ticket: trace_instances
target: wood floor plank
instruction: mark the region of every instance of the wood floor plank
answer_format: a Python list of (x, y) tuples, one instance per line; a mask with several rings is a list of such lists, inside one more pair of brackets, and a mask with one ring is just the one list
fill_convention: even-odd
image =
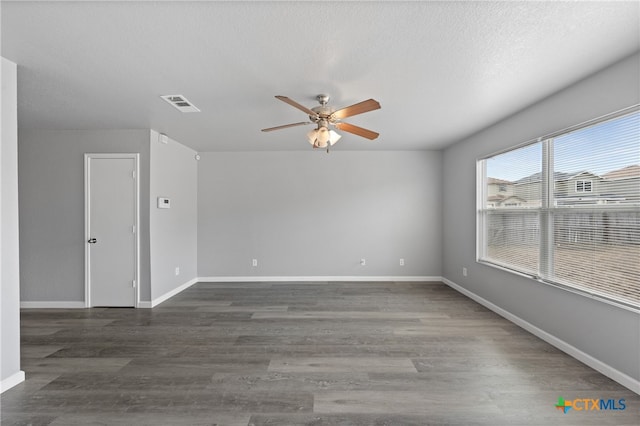
[(214, 425), (237, 426), (247, 426), (250, 420), (250, 415), (243, 413), (228, 413), (220, 412), (212, 414), (207, 413), (201, 414), (192, 414), (188, 413), (179, 415), (173, 415), (165, 413), (151, 412), (140, 413), (104, 412), (98, 417), (92, 414), (75, 414), (71, 413), (62, 415), (47, 424), (51, 426), (102, 426), (106, 425), (113, 426), (158, 426), (162, 425), (183, 426), (209, 426)]
[(58, 328), (67, 326), (71, 326), (78, 327), (76, 326), (91, 327), (102, 327), (108, 325), (114, 321), (114, 319), (88, 318), (84, 319), (68, 318), (51, 319), (45, 322), (38, 319), (25, 319), (21, 320), (21, 327), (27, 328), (31, 326), (34, 326), (38, 328), (45, 327), (53, 327)]
[(289, 309), (287, 305), (263, 306), (249, 306), (226, 305), (224, 306), (199, 306), (195, 308), (197, 312), (263, 312), (285, 312)]
[[(314, 412), (327, 414), (338, 413), (383, 414), (392, 414), (403, 415), (407, 414), (428, 415), (444, 415), (454, 409), (459, 413), (464, 412), (482, 415), (493, 415), (497, 417), (503, 413), (485, 392), (462, 392), (458, 391), (423, 394), (417, 392), (403, 391), (328, 391), (326, 392), (316, 392), (314, 400)], [(459, 403), (464, 400), (464, 404)]]
[(30, 345), (28, 346), (23, 346), (21, 349), (21, 356), (24, 358), (43, 358), (64, 349), (64, 346), (46, 345)]
[(309, 358), (278, 358), (272, 359), (267, 371), (278, 372), (319, 373), (320, 372), (390, 372), (397, 373), (418, 372), (411, 360), (407, 358), (373, 357), (354, 357), (350, 358), (338, 357), (313, 357)]
[(340, 320), (359, 320), (363, 319), (402, 320), (434, 318), (446, 319), (450, 317), (443, 313), (419, 312), (400, 312), (378, 311), (344, 311), (340, 312), (314, 311), (299, 311), (297, 312), (257, 312), (253, 314), (252, 319), (271, 319), (296, 320), (317, 319)]
[(426, 325), (416, 326), (414, 325), (402, 327), (396, 327), (393, 331), (394, 334), (408, 336), (430, 336), (453, 335), (470, 336), (470, 327), (474, 333), (481, 334), (485, 336), (490, 335), (499, 335), (508, 336), (510, 333), (506, 330), (493, 326), (483, 326), (481, 323), (474, 326), (465, 326), (459, 327), (455, 325)]
[(52, 328), (45, 326), (47, 325), (43, 325), (38, 327), (21, 327), (21, 336), (44, 336), (53, 335), (63, 330), (63, 328)]
[(33, 373), (58, 373), (81, 372), (89, 372), (94, 371), (105, 373), (114, 373), (120, 370), (132, 361), (132, 358), (82, 358), (78, 357), (74, 358), (55, 358), (48, 357), (44, 358), (22, 358), (22, 367), (27, 371)]

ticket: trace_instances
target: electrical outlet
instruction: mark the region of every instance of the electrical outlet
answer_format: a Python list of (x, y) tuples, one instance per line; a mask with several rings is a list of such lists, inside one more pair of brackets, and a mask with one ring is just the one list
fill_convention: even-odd
[(468, 268), (464, 267), (462, 269), (463, 276), (465, 276), (465, 278), (468, 274), (467, 269)]
[(400, 258), (399, 260), (399, 264), (400, 266), (404, 266), (405, 265), (405, 261), (404, 258)]
[(180, 269), (179, 267), (175, 267), (175, 274), (177, 277), (180, 273)]
[(361, 258), (360, 260), (360, 264), (361, 266), (365, 266), (366, 264), (366, 260), (365, 258)]
[(252, 265), (253, 267), (257, 267), (258, 265), (258, 260), (256, 259), (252, 259)]

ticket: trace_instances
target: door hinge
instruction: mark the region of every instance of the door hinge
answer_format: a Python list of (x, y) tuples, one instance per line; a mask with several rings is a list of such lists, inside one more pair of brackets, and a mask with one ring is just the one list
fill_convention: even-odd
[(132, 233), (134, 233), (135, 235), (136, 231), (136, 226), (134, 225), (132, 225)]
[(136, 172), (134, 169), (132, 172), (132, 178), (135, 179), (136, 177)]
[(132, 287), (135, 288), (136, 286), (136, 282), (134, 279), (132, 282)]

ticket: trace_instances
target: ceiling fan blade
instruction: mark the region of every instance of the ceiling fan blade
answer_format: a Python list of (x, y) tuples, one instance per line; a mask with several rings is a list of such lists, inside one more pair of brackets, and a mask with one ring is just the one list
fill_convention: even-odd
[(302, 111), (314, 117), (318, 115), (317, 113), (308, 108), (285, 96), (281, 96), (277, 95), (276, 98)]
[(334, 112), (331, 116), (332, 119), (340, 119), (352, 116), (381, 108), (380, 104), (374, 99), (370, 99), (341, 109)]
[(350, 124), (342, 122), (343, 123), (336, 123), (334, 126), (341, 130), (372, 140), (376, 139), (379, 135), (379, 133), (363, 128)]
[(299, 123), (295, 123), (284, 125), (268, 128), (262, 129), (263, 132), (267, 132), (292, 127), (310, 124), (313, 124), (310, 122), (297, 122)]

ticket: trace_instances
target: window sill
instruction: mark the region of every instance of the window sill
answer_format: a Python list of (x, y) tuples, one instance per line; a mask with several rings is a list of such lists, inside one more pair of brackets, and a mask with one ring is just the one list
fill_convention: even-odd
[(513, 269), (495, 262), (489, 259), (478, 259), (477, 263), (526, 278), (551, 287), (562, 290), (617, 307), (626, 310), (639, 314), (640, 314), (640, 307), (627, 302), (616, 300), (603, 295), (599, 294), (577, 287), (570, 286), (545, 279), (534, 274), (531, 274)]

